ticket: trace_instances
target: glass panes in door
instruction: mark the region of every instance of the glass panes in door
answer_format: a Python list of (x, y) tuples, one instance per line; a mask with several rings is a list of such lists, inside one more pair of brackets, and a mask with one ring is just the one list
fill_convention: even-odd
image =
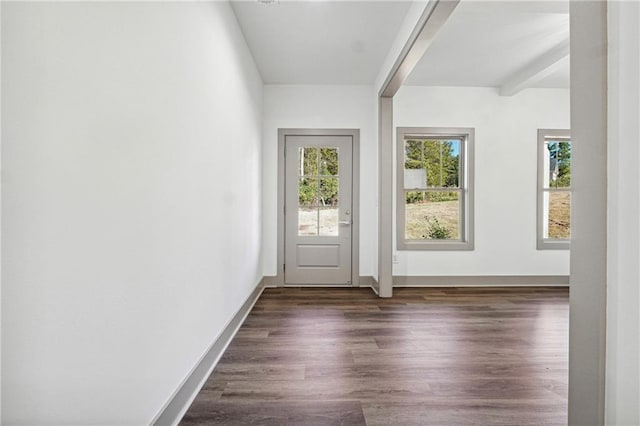
[(300, 147), (298, 151), (298, 236), (338, 236), (339, 200), (338, 148), (332, 147)]

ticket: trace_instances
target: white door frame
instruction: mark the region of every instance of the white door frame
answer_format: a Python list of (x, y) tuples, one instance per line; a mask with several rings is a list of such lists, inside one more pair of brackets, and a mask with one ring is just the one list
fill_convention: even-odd
[(351, 273), (351, 286), (359, 287), (359, 205), (360, 201), (359, 192), (360, 168), (360, 133), (359, 129), (319, 129), (279, 128), (278, 133), (278, 159), (277, 200), (277, 272), (274, 283), (279, 287), (283, 287), (285, 283), (284, 269), (285, 253), (285, 136), (351, 136), (353, 141), (352, 170), (352, 212)]

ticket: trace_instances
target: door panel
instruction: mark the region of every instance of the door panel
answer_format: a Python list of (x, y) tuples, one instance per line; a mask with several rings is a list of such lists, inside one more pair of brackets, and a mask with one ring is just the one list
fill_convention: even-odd
[(351, 284), (352, 194), (352, 156), (353, 142), (351, 136), (295, 136), (287, 135), (285, 142), (285, 284)]
[(340, 267), (340, 245), (297, 245), (297, 265), (301, 267)]

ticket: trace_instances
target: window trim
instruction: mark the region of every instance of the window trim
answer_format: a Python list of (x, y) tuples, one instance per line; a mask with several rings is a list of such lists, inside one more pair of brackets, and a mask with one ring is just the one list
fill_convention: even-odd
[[(544, 225), (543, 198), (544, 191), (555, 192), (544, 187), (544, 148), (545, 140), (550, 138), (565, 139), (573, 143), (570, 129), (538, 129), (537, 140), (537, 234), (537, 250), (566, 250), (570, 249), (571, 239), (551, 239), (543, 237)], [(559, 191), (573, 193), (571, 185), (569, 188), (564, 188)]]
[[(396, 160), (396, 250), (413, 250), (436, 251), (461, 250), (474, 250), (474, 244), (474, 142), (475, 132), (474, 128), (420, 127), (397, 127), (396, 149)], [(405, 139), (410, 136), (418, 136), (422, 138), (434, 137), (440, 139), (448, 137), (461, 140), (460, 154), (461, 158), (460, 179), (461, 184), (459, 190), (461, 194), (460, 201), (460, 231), (461, 239), (455, 240), (408, 240), (404, 238), (406, 221), (404, 178), (404, 151)]]

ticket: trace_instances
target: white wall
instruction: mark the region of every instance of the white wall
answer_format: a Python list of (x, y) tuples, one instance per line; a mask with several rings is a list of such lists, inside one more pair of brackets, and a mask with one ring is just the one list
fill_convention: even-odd
[(373, 272), (373, 262), (376, 257), (377, 225), (375, 212), (377, 195), (377, 178), (373, 178), (377, 169), (377, 135), (374, 126), (374, 108), (376, 99), (370, 86), (293, 86), (267, 85), (264, 89), (263, 204), (263, 244), (264, 276), (276, 276), (277, 260), (277, 154), (278, 136), (278, 128), (353, 128), (360, 129), (360, 269), (360, 275), (371, 276)]
[(261, 278), (261, 133), (262, 82), (229, 5), (225, 3), (4, 3), (2, 17), (3, 231), (2, 364), (3, 424), (148, 424), (194, 366)]
[(609, 57), (608, 84), (609, 99), (608, 104), (608, 186), (607, 291), (606, 404), (606, 423), (610, 425), (640, 425), (640, 315), (638, 311), (640, 304), (640, 263), (640, 197), (638, 165), (640, 161), (640, 125), (638, 119), (640, 114), (640, 6), (637, 2), (608, 2)]
[(394, 98), (394, 126), (470, 127), (475, 128), (475, 251), (397, 251), (398, 263), (394, 265), (394, 275), (418, 276), (459, 275), (569, 275), (569, 252), (565, 250), (536, 250), (537, 152), (537, 128), (569, 128), (569, 91), (560, 89), (528, 89), (512, 97), (500, 97), (493, 88), (461, 88), (404, 86)]

